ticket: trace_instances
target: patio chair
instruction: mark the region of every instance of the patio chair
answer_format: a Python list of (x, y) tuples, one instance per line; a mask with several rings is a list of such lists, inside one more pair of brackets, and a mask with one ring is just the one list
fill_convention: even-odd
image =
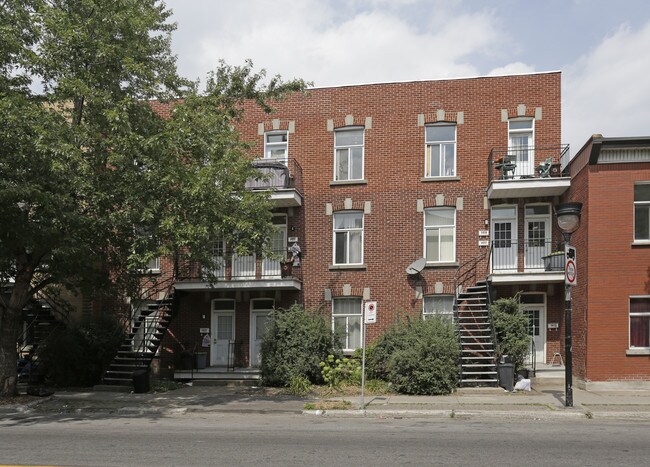
[(547, 157), (544, 162), (540, 163), (537, 167), (537, 171), (539, 175), (540, 178), (549, 178), (553, 159), (552, 157)]

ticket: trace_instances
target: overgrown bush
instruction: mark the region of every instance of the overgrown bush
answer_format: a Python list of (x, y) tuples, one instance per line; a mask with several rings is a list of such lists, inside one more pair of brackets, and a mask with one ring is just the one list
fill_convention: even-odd
[(320, 313), (307, 310), (298, 305), (294, 305), (288, 309), (277, 309), (272, 314), (272, 318), (263, 338), (261, 349), (261, 375), (265, 385), (285, 387), (290, 385), (293, 377), (305, 377), (311, 382), (317, 384), (323, 381), (319, 364), (326, 359), (328, 355), (337, 353), (333, 346), (335, 342), (329, 321)]
[(41, 364), (47, 381), (58, 386), (91, 386), (100, 382), (104, 371), (117, 352), (124, 338), (123, 328), (115, 316), (101, 315), (94, 317), (86, 318), (65, 328), (58, 329), (49, 336), (45, 343), (45, 348), (40, 355)]
[(368, 350), (366, 363), (369, 376), (389, 381), (395, 391), (407, 394), (438, 395), (451, 393), (456, 387), (458, 382), (458, 364), (459, 348), (453, 323), (446, 318), (434, 317), (426, 320), (408, 318), (392, 327)]
[(530, 337), (528, 333), (528, 317), (520, 309), (519, 301), (517, 296), (509, 298), (502, 298), (497, 300), (492, 304), (490, 309), (492, 314), (497, 341), (497, 356), (508, 355), (512, 357), (516, 372), (523, 367), (524, 361), (530, 350)]
[(330, 353), (325, 361), (320, 362), (321, 372), (324, 381), (332, 388), (336, 388), (343, 384), (354, 385), (356, 386), (361, 385), (362, 375), (362, 364), (360, 360), (354, 358), (342, 357), (338, 358)]

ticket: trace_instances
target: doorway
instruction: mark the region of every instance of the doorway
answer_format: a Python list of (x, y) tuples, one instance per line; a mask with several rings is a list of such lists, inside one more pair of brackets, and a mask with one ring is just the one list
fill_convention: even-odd
[(525, 261), (524, 265), (525, 269), (544, 269), (544, 257), (548, 255), (551, 249), (550, 232), (551, 221), (549, 204), (533, 204), (525, 206), (525, 240), (524, 244), (525, 256)]
[(495, 206), (491, 208), (492, 236), (492, 267), (493, 271), (498, 271), (505, 272), (517, 270), (517, 207), (512, 205), (505, 205), (503, 206)]
[(211, 330), (212, 336), (210, 354), (210, 365), (226, 367), (233, 363), (234, 353), (233, 345), (235, 333), (235, 301), (231, 299), (217, 299), (212, 301)]
[(261, 299), (251, 299), (251, 329), (250, 334), (251, 338), (250, 345), (250, 367), (259, 367), (261, 363), (261, 350), (264, 334), (272, 318), (271, 314), (274, 309), (274, 299), (261, 298)]
[(533, 351), (536, 364), (546, 364), (546, 293), (524, 293), (520, 296), (521, 310), (528, 318), (528, 333), (531, 338), (532, 343), (530, 352), (525, 362), (532, 365), (533, 359)]

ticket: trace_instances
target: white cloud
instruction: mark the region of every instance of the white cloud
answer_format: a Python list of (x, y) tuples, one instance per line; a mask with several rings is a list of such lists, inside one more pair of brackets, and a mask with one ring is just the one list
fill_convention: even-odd
[(647, 52), (650, 48), (650, 21), (637, 30), (622, 26), (616, 33), (606, 38), (590, 53), (582, 57), (573, 65), (565, 69), (563, 76), (563, 140), (570, 143), (573, 155), (593, 133), (601, 133), (604, 137), (633, 136), (642, 136), (650, 134), (650, 91), (647, 84), (650, 73), (650, 62), (647, 58)]
[(522, 62), (514, 62), (503, 66), (499, 67), (492, 70), (487, 74), (490, 76), (499, 76), (517, 74), (522, 74), (535, 72), (535, 68), (530, 65), (526, 64)]

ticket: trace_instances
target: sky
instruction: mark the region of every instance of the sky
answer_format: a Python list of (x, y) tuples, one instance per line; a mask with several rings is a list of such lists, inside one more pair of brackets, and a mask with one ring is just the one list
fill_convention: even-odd
[(650, 135), (650, 2), (645, 0), (262, 0), (165, 0), (178, 27), (172, 36), (172, 50), (177, 56), (179, 73), (188, 78), (204, 80), (207, 73), (216, 68), (221, 59), (232, 65), (241, 65), (250, 58), (257, 70), (264, 68), (269, 76), (278, 74), (287, 79), (302, 78), (317, 87), (385, 82), (456, 78), (553, 71), (562, 71), (562, 141), (570, 145), (574, 155), (592, 134), (599, 133), (606, 137)]

